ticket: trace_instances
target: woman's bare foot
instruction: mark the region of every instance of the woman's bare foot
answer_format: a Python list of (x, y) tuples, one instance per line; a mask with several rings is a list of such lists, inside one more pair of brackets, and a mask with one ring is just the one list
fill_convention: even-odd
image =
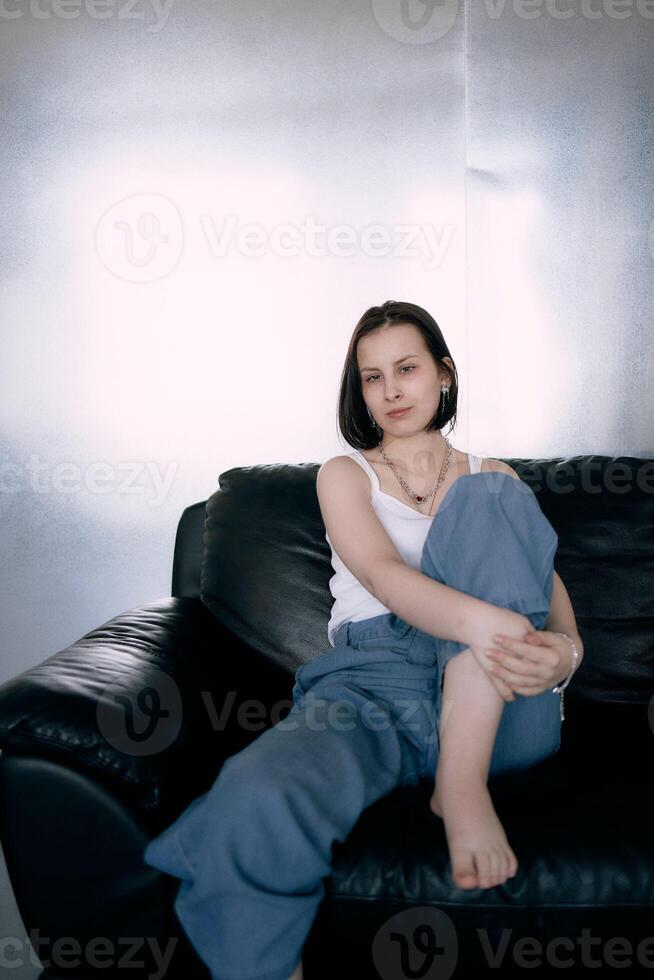
[(452, 869), (452, 877), (455, 884), (464, 889), (493, 887), (516, 875), (518, 864), (517, 859), (509, 844), (496, 812), (486, 785), (469, 782), (460, 785), (438, 786), (430, 801), (430, 808), (441, 816), (444, 822)]
[(303, 980), (303, 965), (301, 960), (298, 966), (293, 973), (289, 979), (290, 980)]

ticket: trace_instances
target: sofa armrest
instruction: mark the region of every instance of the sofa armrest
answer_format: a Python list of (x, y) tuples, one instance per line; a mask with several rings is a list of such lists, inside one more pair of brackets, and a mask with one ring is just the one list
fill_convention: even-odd
[[(172, 597), (125, 612), (89, 632), (78, 641), (0, 686), (0, 749), (7, 754), (26, 754), (61, 762), (98, 779), (154, 818), (154, 824), (167, 825), (195, 796), (209, 788), (224, 761), (281, 718), (291, 706), (292, 675), (265, 660), (224, 627), (199, 599)], [(255, 699), (248, 709), (242, 702)]]

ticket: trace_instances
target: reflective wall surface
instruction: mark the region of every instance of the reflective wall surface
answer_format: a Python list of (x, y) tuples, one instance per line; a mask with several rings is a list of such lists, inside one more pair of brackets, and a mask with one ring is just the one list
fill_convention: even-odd
[(98, 6), (15, 1), (0, 12), (4, 129), (2, 145), (4, 260), (0, 269), (2, 457), (2, 679), (13, 676), (120, 612), (169, 594), (175, 531), (183, 508), (210, 495), (226, 468), (259, 463), (320, 461), (343, 448), (336, 429), (336, 396), (347, 342), (364, 309), (388, 299), (407, 299), (427, 307), (439, 321), (459, 370), (462, 392), (454, 445), (484, 455), (651, 454), (652, 385), (651, 288), (654, 247), (652, 191), (654, 3), (586, 0), (463, 3), (381, 0), (323, 4), (174, 0)]

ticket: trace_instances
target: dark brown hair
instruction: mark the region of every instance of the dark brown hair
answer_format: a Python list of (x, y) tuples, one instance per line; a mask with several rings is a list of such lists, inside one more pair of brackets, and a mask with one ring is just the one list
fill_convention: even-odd
[(347, 442), (357, 450), (375, 448), (382, 438), (369, 416), (363, 395), (357, 360), (358, 344), (362, 337), (382, 326), (408, 323), (416, 326), (420, 331), (439, 369), (445, 371), (452, 381), (445, 411), (440, 398), (436, 414), (425, 427), (426, 431), (440, 430), (450, 421), (452, 430), (456, 423), (458, 392), (458, 377), (455, 364), (453, 372), (441, 359), (451, 356), (440, 328), (432, 316), (420, 306), (407, 302), (388, 301), (382, 305), (369, 308), (360, 319), (355, 328), (349, 345), (342, 374), (338, 410), (338, 421), (340, 430)]

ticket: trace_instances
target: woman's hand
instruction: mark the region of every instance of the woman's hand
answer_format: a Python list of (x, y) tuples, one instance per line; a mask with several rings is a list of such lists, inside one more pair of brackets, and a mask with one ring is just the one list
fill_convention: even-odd
[(474, 618), (474, 632), (469, 638), (468, 642), (475, 658), (485, 671), (489, 679), (502, 699), (507, 702), (516, 700), (516, 696), (509, 685), (496, 673), (489, 670), (493, 665), (493, 660), (488, 657), (489, 644), (493, 642), (494, 635), (501, 634), (513, 637), (523, 637), (533, 629), (531, 621), (523, 614), (486, 603), (481, 603), (481, 609), (479, 615)]
[(492, 669), (495, 663), (489, 656), (488, 650), (482, 647), (474, 646), (470, 648), (478, 663), (482, 666), (491, 682), (502, 699), (507, 702), (515, 701), (516, 697), (511, 688)]
[(514, 692), (526, 696), (534, 696), (549, 690), (567, 677), (571, 669), (573, 657), (572, 646), (568, 640), (554, 632), (529, 630), (521, 641), (509, 637), (493, 636), (495, 647), (485, 650), (486, 656), (494, 663), (489, 669), (491, 679), (496, 678), (501, 681)]

